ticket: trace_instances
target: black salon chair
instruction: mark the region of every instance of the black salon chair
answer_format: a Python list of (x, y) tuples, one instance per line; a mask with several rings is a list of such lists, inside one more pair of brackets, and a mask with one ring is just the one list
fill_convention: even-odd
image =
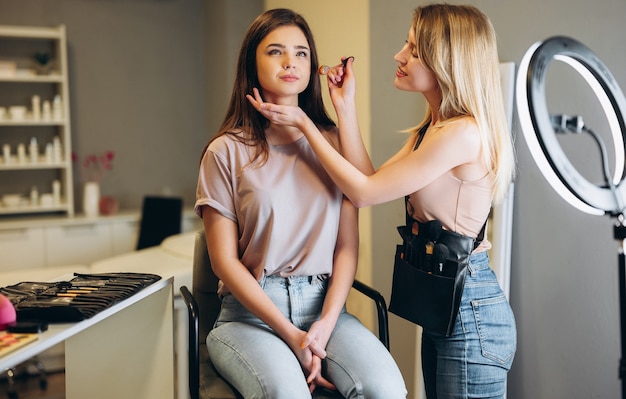
[[(217, 294), (218, 279), (213, 272), (210, 264), (204, 232), (200, 231), (195, 238), (193, 267), (193, 295), (185, 285), (180, 288), (181, 295), (187, 306), (189, 317), (189, 389), (191, 399), (235, 399), (242, 398), (228, 383), (219, 376), (210, 361), (205, 342), (205, 338), (214, 324), (220, 309), (220, 300)], [(389, 339), (387, 311), (385, 300), (379, 292), (360, 282), (355, 280), (353, 287), (374, 301), (377, 308), (378, 318), (378, 331), (379, 339), (389, 349)], [(319, 390), (312, 396), (317, 399), (328, 398), (342, 398), (337, 393)]]
[(146, 196), (143, 200), (138, 240), (136, 247), (137, 250), (160, 245), (163, 240), (169, 236), (181, 233), (183, 199), (178, 197), (152, 196)]

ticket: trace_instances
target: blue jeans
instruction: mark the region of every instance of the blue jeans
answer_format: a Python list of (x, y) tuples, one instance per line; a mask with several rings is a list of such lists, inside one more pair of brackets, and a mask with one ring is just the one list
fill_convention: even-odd
[(512, 364), (516, 347), (516, 329), (514, 317), (510, 306), (496, 279), (495, 273), (490, 269), (487, 252), (471, 255), (459, 313), (457, 317), (454, 332), (449, 338), (427, 330), (423, 331), (422, 340), (422, 366), (427, 399), (503, 398), (506, 390), (506, 376)]
[[(247, 399), (257, 398), (280, 399), (312, 398), (305, 377), (297, 359), (287, 344), (264, 323), (252, 314), (231, 295), (226, 295), (222, 300), (222, 307), (215, 326), (207, 336), (207, 347), (212, 361), (217, 371)], [(376, 337), (354, 317), (343, 310), (326, 347), (327, 355), (323, 362), (324, 376), (331, 381), (345, 398), (390, 399), (405, 398), (407, 393), (401, 373), (387, 349)], [(260, 283), (266, 293), (289, 320), (300, 329), (307, 330), (320, 317), (327, 286), (327, 276), (280, 277), (270, 276), (262, 279)]]

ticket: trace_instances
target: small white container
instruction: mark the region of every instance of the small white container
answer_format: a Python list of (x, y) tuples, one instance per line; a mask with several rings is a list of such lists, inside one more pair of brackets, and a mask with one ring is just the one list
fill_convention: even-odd
[(27, 107), (25, 106), (12, 106), (10, 107), (9, 108), (9, 113), (11, 120), (16, 121), (22, 121), (26, 119)]
[(0, 61), (0, 76), (5, 77), (13, 77), (16, 75), (17, 67), (17, 63), (14, 61)]
[(45, 207), (51, 207), (55, 205), (53, 197), (53, 195), (49, 193), (45, 193), (40, 196), (40, 206)]
[(6, 194), (2, 196), (2, 201), (4, 206), (12, 208), (17, 207), (20, 205), (22, 197), (20, 194)]

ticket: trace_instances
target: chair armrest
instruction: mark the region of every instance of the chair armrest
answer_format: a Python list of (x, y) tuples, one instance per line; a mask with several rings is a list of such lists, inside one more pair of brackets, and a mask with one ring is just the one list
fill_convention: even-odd
[(188, 329), (189, 333), (188, 340), (188, 354), (189, 390), (191, 399), (199, 399), (199, 343), (199, 316), (198, 305), (194, 297), (186, 286), (181, 286), (180, 291), (182, 297), (187, 307), (188, 313)]
[(386, 302), (383, 296), (377, 291), (371, 287), (355, 279), (353, 283), (353, 288), (370, 298), (375, 302), (377, 310), (378, 320), (379, 339), (385, 346), (388, 350), (390, 348), (389, 337), (388, 314)]

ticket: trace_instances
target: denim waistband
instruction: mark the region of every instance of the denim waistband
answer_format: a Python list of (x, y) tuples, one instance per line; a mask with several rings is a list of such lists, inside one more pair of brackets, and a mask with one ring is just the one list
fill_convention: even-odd
[(470, 273), (474, 273), (483, 270), (490, 269), (490, 263), (488, 253), (488, 251), (482, 251), (480, 252), (471, 254), (470, 257), (468, 266)]
[(311, 284), (318, 281), (324, 281), (329, 278), (329, 274), (317, 274), (319, 275), (299, 276), (284, 276), (276, 275), (264, 276), (260, 279), (259, 283), (263, 286), (274, 285), (286, 287), (292, 285)]

